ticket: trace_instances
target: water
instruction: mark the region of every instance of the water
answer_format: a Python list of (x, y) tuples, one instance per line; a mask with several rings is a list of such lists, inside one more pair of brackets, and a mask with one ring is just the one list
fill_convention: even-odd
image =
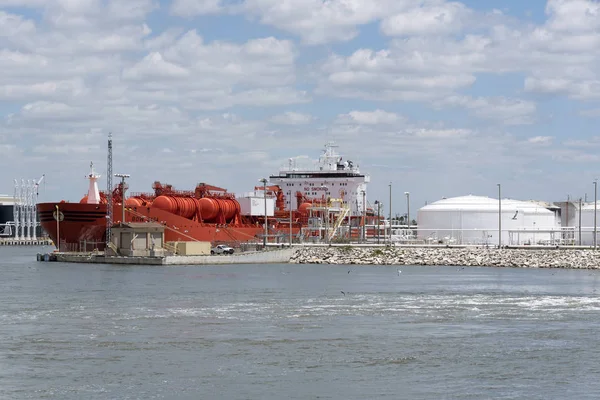
[(503, 269), (489, 268), (290, 265), (257, 265), (185, 267), (125, 266), (37, 263), (34, 256), (41, 249), (17, 247), (0, 249), (0, 399), (446, 399), (595, 399), (600, 391), (600, 347), (597, 337), (600, 326), (600, 271)]

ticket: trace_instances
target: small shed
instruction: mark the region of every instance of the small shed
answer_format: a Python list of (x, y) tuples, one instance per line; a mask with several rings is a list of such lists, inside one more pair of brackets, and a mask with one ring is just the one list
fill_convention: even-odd
[(173, 251), (177, 255), (187, 256), (192, 255), (210, 255), (211, 251), (211, 242), (201, 241), (184, 241), (180, 242), (166, 242), (166, 247), (169, 251)]
[(134, 222), (116, 225), (112, 228), (112, 242), (120, 255), (144, 257), (153, 256), (164, 256), (165, 251), (163, 247), (164, 239), (164, 225), (152, 222), (144, 223), (132, 223)]

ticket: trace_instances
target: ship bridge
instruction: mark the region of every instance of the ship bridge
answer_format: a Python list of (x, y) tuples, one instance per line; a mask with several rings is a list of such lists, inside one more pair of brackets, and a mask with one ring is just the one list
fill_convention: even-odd
[(272, 175), (268, 178), (273, 184), (277, 184), (288, 196), (287, 207), (294, 206), (291, 202), (292, 195), (299, 192), (307, 198), (322, 199), (327, 197), (340, 198), (350, 210), (351, 215), (362, 215), (367, 206), (366, 199), (367, 185), (370, 181), (370, 176), (361, 173), (358, 164), (349, 159), (345, 160), (336, 150), (337, 146), (333, 142), (329, 142), (317, 161), (311, 162), (304, 157), (290, 158), (287, 165), (280, 168), (278, 175)]

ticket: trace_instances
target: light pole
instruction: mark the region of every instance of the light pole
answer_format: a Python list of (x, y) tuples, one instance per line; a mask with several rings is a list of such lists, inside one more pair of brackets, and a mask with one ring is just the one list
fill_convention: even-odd
[(263, 246), (266, 250), (266, 247), (268, 232), (267, 209), (267, 199), (266, 195), (267, 185), (268, 180), (265, 178), (261, 178), (260, 180), (263, 184), (263, 189), (264, 211), (264, 227), (265, 229), (263, 241)]
[(412, 233), (410, 229), (411, 222), (410, 217), (410, 193), (408, 192), (403, 193), (406, 195), (407, 203), (407, 225), (410, 237), (408, 238), (412, 237)]
[(502, 243), (502, 236), (501, 219), (502, 215), (501, 202), (501, 184), (497, 184), (498, 188), (498, 198), (499, 196), (498, 205), (498, 236), (499, 234), (498, 243), (498, 247), (500, 250)]
[(391, 246), (392, 240), (392, 182), (390, 182), (389, 185), (389, 225), (390, 223), (389, 232), (389, 243)]
[(363, 190), (361, 191), (362, 195), (362, 205), (363, 209), (362, 228), (362, 242), (366, 242), (366, 233), (365, 229), (366, 217), (366, 192)]
[(123, 226), (125, 222), (125, 201), (126, 197), (125, 194), (126, 190), (125, 183), (125, 179), (130, 177), (130, 175), (128, 174), (116, 174), (113, 176), (121, 178), (122, 198), (122, 215), (121, 226)]
[[(578, 231), (578, 243), (580, 247), (582, 245), (581, 230), (582, 211), (582, 199), (580, 196), (579, 203), (579, 208), (578, 212), (579, 216)], [(568, 202), (567, 204), (567, 209), (568, 207)]]
[(329, 190), (328, 186), (322, 185), (321, 184), (320, 188), (325, 191), (325, 240), (328, 245), (330, 241), (329, 228), (329, 207), (328, 190)]
[(292, 244), (292, 198), (291, 191), (288, 191), (289, 203), (289, 245), (291, 248)]
[(57, 205), (55, 205), (56, 210), (55, 215), (56, 213), (57, 229), (57, 244), (56, 242), (57, 249), (60, 253), (60, 227), (59, 229), (60, 221), (60, 213), (59, 206)]
[(377, 207), (377, 243), (380, 244), (380, 207), (381, 203), (377, 200), (374, 201), (376, 202), (374, 202)]
[(594, 239), (593, 237), (594, 250), (596, 250), (597, 246), (597, 179), (595, 179), (594, 182)]

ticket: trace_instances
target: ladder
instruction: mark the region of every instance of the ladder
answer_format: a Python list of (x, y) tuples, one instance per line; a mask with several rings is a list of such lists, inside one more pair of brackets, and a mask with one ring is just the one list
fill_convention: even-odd
[(348, 214), (350, 210), (348, 207), (343, 207), (345, 208), (342, 208), (333, 226), (327, 234), (328, 236), (328, 240), (330, 241), (335, 235), (335, 234)]
[(116, 255), (118, 255), (119, 254), (117, 246), (112, 242), (108, 242), (106, 246), (111, 249), (114, 253)]

